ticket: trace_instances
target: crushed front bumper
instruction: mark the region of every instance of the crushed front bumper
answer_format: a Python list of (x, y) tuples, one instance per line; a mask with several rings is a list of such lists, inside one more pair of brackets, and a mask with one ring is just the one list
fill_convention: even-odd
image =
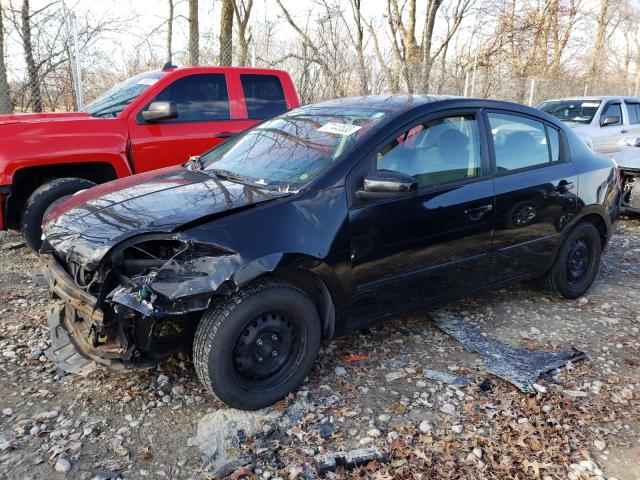
[(101, 367), (114, 371), (130, 370), (133, 366), (132, 361), (133, 346), (126, 348), (127, 342), (112, 328), (105, 324), (105, 316), (103, 310), (96, 307), (97, 299), (78, 287), (60, 263), (51, 255), (45, 255), (45, 275), (52, 295), (60, 300), (49, 312), (48, 319), (52, 337), (52, 347), (45, 353), (58, 366), (67, 372), (84, 374)]

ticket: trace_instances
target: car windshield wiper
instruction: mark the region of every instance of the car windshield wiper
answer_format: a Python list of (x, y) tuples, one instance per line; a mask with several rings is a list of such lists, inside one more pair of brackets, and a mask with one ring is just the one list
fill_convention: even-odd
[(251, 186), (257, 188), (263, 189), (270, 190), (267, 183), (257, 182), (253, 182), (248, 178), (231, 171), (223, 169), (207, 169), (204, 171), (213, 173), (216, 177), (223, 180), (227, 180)]

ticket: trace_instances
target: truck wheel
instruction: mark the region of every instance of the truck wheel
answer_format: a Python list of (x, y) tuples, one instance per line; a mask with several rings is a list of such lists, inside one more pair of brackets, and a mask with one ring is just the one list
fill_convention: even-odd
[(542, 278), (542, 285), (548, 293), (561, 298), (574, 299), (584, 294), (591, 286), (599, 269), (602, 249), (600, 234), (593, 224), (586, 222), (581, 222), (570, 231), (562, 244), (552, 267)]
[(298, 387), (310, 371), (317, 356), (320, 344), (321, 332), (319, 316), (313, 303), (300, 289), (286, 282), (275, 279), (265, 279), (257, 282), (216, 304), (205, 313), (198, 326), (195, 336), (193, 354), (195, 369), (200, 380), (211, 393), (228, 406), (244, 410), (256, 410), (273, 404)]
[(28, 199), (23, 210), (21, 221), (21, 230), (24, 236), (26, 244), (33, 250), (37, 252), (42, 244), (41, 238), (42, 232), (41, 228), (44, 216), (50, 206), (59, 200), (72, 195), (78, 191), (90, 188), (97, 185), (91, 181), (79, 178), (58, 178), (42, 185), (35, 190)]

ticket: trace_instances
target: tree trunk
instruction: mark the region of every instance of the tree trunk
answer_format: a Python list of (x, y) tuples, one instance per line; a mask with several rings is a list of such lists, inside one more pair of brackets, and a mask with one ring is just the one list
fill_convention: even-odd
[(174, 0), (168, 0), (169, 11), (167, 23), (167, 28), (166, 51), (166, 59), (168, 63), (172, 63), (172, 39), (173, 31), (174, 9)]
[(606, 36), (609, 1), (607, 0), (603, 0), (601, 6), (600, 11), (598, 16), (596, 37), (595, 38), (594, 50), (590, 70), (590, 78), (592, 82), (594, 80), (599, 70), (600, 64), (604, 59), (603, 52), (605, 44)]
[(198, 9), (198, 0), (189, 0), (189, 60), (191, 65), (199, 65), (199, 32)]
[(42, 103), (38, 70), (34, 59), (31, 38), (30, 11), (29, 4), (29, 0), (23, 0), (21, 13), (23, 46), (28, 75), (29, 87), (31, 95), (30, 103), (34, 112), (42, 112)]
[(7, 77), (7, 72), (4, 53), (4, 37), (3, 14), (2, 6), (0, 3), (0, 113), (13, 113), (13, 108), (10, 96), (10, 92)]
[(221, 20), (219, 41), (220, 45), (219, 61), (220, 65), (231, 65), (232, 61), (232, 54), (234, 6), (233, 5), (234, 0), (223, 0), (222, 5)]
[(352, 0), (352, 7), (356, 29), (355, 36), (356, 57), (359, 83), (359, 91), (360, 95), (365, 95), (369, 92), (368, 85), (368, 74), (365, 63), (364, 52), (364, 29), (362, 23), (361, 0)]

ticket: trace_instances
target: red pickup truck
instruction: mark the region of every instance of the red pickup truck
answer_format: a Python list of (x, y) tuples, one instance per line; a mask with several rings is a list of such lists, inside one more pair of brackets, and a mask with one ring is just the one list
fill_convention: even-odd
[(299, 105), (299, 99), (290, 76), (284, 71), (264, 69), (225, 67), (201, 67), (179, 68), (169, 65), (161, 71), (148, 72), (134, 77), (117, 86), (87, 106), (83, 112), (0, 115), (0, 229), (21, 229), (30, 248), (40, 249), (42, 219), (50, 206), (83, 189), (122, 177), (185, 162), (192, 156), (199, 155), (217, 144), (263, 120)]

